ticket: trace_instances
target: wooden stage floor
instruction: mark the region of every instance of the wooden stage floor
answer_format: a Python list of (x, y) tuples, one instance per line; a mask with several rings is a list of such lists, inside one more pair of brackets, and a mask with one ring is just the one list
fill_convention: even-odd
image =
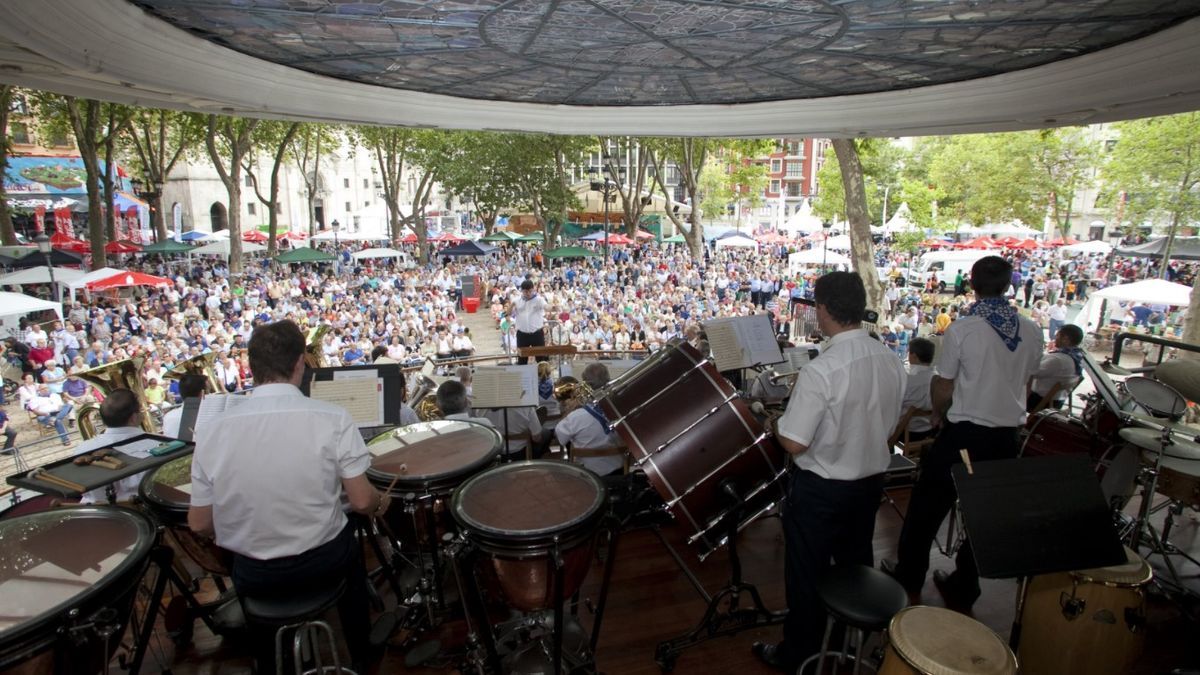
[[(654, 659), (656, 643), (688, 631), (701, 617), (706, 607), (651, 530), (637, 530), (625, 533), (620, 540), (608, 605), (597, 652), (597, 670), (610, 675), (652, 675), (661, 672)], [(1132, 673), (1149, 675), (1200, 664), (1197, 625), (1171, 603), (1153, 594), (1148, 605), (1148, 627), (1145, 653)], [(225, 643), (198, 623), (194, 643), (175, 654), (170, 640), (160, 633), (143, 672), (157, 672), (164, 666), (177, 675), (221, 675), (249, 672), (250, 661), (240, 649)], [(743, 531), (740, 542), (746, 581), (757, 585), (770, 609), (784, 609), (783, 576), (784, 543), (778, 518), (764, 518)], [(735, 673), (745, 675), (776, 672), (759, 663), (749, 650), (755, 640), (778, 640), (779, 627), (768, 627), (712, 640), (682, 652), (675, 665), (675, 673)], [(1009, 581), (984, 580), (982, 596), (975, 607), (973, 616), (1007, 639), (1013, 619), (1016, 583)], [(681, 542), (682, 533), (672, 526), (665, 531), (710, 593), (719, 589), (728, 578), (727, 555), (721, 551), (700, 564)], [(876, 558), (893, 557), (902, 521), (893, 507), (885, 504), (879, 510), (874, 542)], [(1172, 539), (1187, 551), (1200, 549), (1197, 519), (1191, 511), (1181, 518)], [(448, 673), (454, 669), (404, 668), (404, 654), (394, 647), (387, 652), (377, 672)], [(603, 566), (597, 561), (583, 587), (584, 598), (596, 598)], [(1191, 589), (1200, 591), (1200, 570), (1188, 563), (1181, 568)], [(922, 594), (922, 604), (943, 606), (942, 598), (929, 580)], [(934, 550), (932, 558), (934, 569), (952, 569), (953, 561)], [(893, 494), (901, 511), (906, 507), (908, 491), (902, 488)], [(590, 615), (581, 608), (584, 624), (590, 628)]]

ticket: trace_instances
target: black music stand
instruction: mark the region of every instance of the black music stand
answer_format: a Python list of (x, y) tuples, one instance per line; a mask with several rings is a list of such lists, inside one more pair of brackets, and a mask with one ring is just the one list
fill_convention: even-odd
[(979, 462), (970, 467), (962, 463), (953, 467), (952, 475), (958, 494), (964, 526), (981, 578), (1020, 578), (1018, 602), (1010, 643), (1015, 647), (1019, 641), (1021, 616), (1027, 579), (1036, 575), (1125, 564), (1126, 557), (1097, 479), (1086, 455), (1065, 455)]

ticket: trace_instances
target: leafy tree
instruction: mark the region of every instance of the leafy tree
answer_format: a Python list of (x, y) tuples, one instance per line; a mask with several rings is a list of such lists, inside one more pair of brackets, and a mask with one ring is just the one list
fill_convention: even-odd
[(240, 275), (243, 270), (241, 228), (241, 195), (243, 166), (247, 158), (253, 155), (255, 148), (254, 132), (261, 121), (256, 119), (211, 115), (207, 119), (205, 144), (209, 157), (227, 191), (229, 205), (227, 212), (230, 251), (229, 268), (231, 274)]
[[(1076, 127), (1026, 132), (1032, 141), (1033, 161), (1036, 172), (1035, 189), (1044, 195), (1048, 195), (1052, 220), (1064, 237), (1069, 233), (1073, 199), (1075, 194), (1088, 179), (1099, 158), (1098, 146), (1089, 139), (1086, 130)], [(1029, 195), (1034, 202), (1038, 194)]]
[[(1164, 277), (1167, 273), (1167, 263), (1178, 227), (1200, 221), (1200, 113), (1192, 113), (1124, 122), (1114, 125), (1120, 136), (1102, 172), (1109, 192), (1125, 192), (1130, 197), (1124, 207), (1128, 218), (1136, 223), (1146, 220), (1167, 221), (1169, 241), (1161, 269)], [(1185, 319), (1183, 340), (1194, 344), (1200, 341), (1200, 275), (1190, 295), (1190, 305)]]
[(279, 173), (286, 160), (295, 138), (301, 126), (300, 122), (261, 121), (255, 129), (253, 142), (258, 148), (271, 153), (272, 161), (269, 175), (268, 192), (264, 195), (253, 163), (244, 158), (243, 168), (249, 178), (256, 197), (265, 207), (268, 213), (268, 227), (267, 256), (274, 256), (278, 250), (277, 234), (278, 230), (279, 192)]
[(458, 132), (451, 142), (452, 148), (443, 159), (440, 182), (446, 190), (469, 202), (485, 228), (485, 236), (493, 233), (496, 221), (503, 209), (515, 206), (522, 200), (519, 176), (523, 169), (510, 152), (511, 135), (491, 132)]
[[(882, 225), (885, 196), (891, 209), (903, 200), (898, 198), (903, 182), (902, 170), (908, 154), (904, 149), (886, 139), (862, 139), (857, 146), (862, 167), (868, 222)], [(836, 154), (827, 156), (817, 175), (818, 194), (813, 203), (813, 213), (825, 219), (836, 220), (846, 211), (845, 194), (842, 184), (841, 167)]]
[(322, 158), (335, 149), (340, 141), (341, 133), (338, 127), (317, 123), (304, 123), (294, 136), (289, 153), (301, 174), (304, 185), (309, 225), (308, 230), (309, 236), (315, 236), (317, 223), (315, 205), (319, 195), (327, 193), (328, 188), (321, 179), (320, 171)]
[[(206, 117), (199, 114), (157, 109), (135, 108), (124, 135), (127, 147), (131, 145), (132, 167), (148, 185), (164, 185), (180, 159), (184, 158), (204, 137), (206, 126)], [(152, 224), (159, 242), (168, 238), (161, 190), (156, 190), (152, 200)]]
[(728, 175), (728, 165), (714, 157), (709, 157), (698, 178), (700, 191), (703, 196), (699, 206), (702, 216), (711, 224), (715, 218), (724, 218), (728, 213), (728, 209), (735, 196)]
[(877, 308), (882, 306), (884, 298), (884, 289), (874, 264), (873, 240), (871, 236), (863, 167), (860, 161), (860, 146), (880, 142), (867, 139), (835, 138), (832, 143), (840, 168), (842, 186), (845, 196), (845, 207), (850, 227), (852, 265), (862, 279), (865, 287), (868, 307)]
[[(599, 140), (602, 151), (603, 168), (607, 177), (615, 183), (621, 205), (626, 234), (630, 237), (634, 237), (649, 199), (648, 195), (651, 187), (649, 173), (649, 154), (644, 152), (638, 139), (629, 137), (620, 138), (604, 137)], [(617, 161), (622, 154), (629, 158), (628, 166), (621, 166)], [(614, 145), (617, 149), (617, 157), (613, 156), (608, 149)]]
[[(114, 199), (115, 195), (115, 158), (117, 141), (132, 117), (133, 110), (127, 106), (65, 96), (46, 92), (38, 92), (33, 99), (42, 133), (51, 137), (64, 134), (68, 131), (73, 134), (85, 171), (85, 181), (88, 198), (88, 226), (93, 268), (99, 268), (108, 264), (104, 248), (107, 240), (116, 236)], [(105, 170), (100, 169), (101, 154), (104, 158)]]
[(16, 235), (7, 201), (7, 195), (4, 188), (4, 178), (7, 172), (8, 160), (11, 149), (11, 143), (8, 130), (8, 121), (16, 87), (9, 85), (0, 85), (0, 243), (7, 245), (13, 245), (17, 243)]
[(512, 160), (519, 163), (516, 172), (517, 185), (521, 206), (530, 210), (542, 228), (547, 246), (558, 240), (563, 223), (567, 222), (570, 211), (581, 207), (575, 191), (572, 167), (582, 164), (585, 153), (595, 149), (597, 139), (587, 136), (559, 136), (544, 134), (505, 134), (505, 140)]

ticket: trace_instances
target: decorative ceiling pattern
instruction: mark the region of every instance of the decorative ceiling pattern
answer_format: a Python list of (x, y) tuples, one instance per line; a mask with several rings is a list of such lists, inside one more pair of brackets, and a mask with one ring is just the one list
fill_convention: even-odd
[(354, 82), (469, 99), (590, 106), (653, 106), (707, 103), (726, 104), (818, 98), (894, 91), (993, 76), (1072, 58), (1142, 37), (1200, 15), (1197, 0), (750, 0), (134, 0), (134, 4), (155, 16), (211, 42), (277, 64)]

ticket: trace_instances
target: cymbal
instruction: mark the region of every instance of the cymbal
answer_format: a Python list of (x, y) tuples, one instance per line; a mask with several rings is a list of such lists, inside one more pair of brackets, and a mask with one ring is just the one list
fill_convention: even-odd
[(1119, 431), (1120, 437), (1129, 443), (1145, 450), (1154, 451), (1164, 450), (1164, 456), (1185, 459), (1200, 460), (1200, 443), (1178, 437), (1172, 436), (1170, 444), (1163, 450), (1161, 442), (1161, 432), (1156, 430), (1127, 427)]
[(1200, 436), (1200, 429), (1184, 423), (1180, 421), (1173, 421), (1167, 418), (1154, 416), (1140, 412), (1127, 411), (1120, 414), (1131, 421), (1158, 429), (1169, 427), (1174, 433), (1189, 437)]

